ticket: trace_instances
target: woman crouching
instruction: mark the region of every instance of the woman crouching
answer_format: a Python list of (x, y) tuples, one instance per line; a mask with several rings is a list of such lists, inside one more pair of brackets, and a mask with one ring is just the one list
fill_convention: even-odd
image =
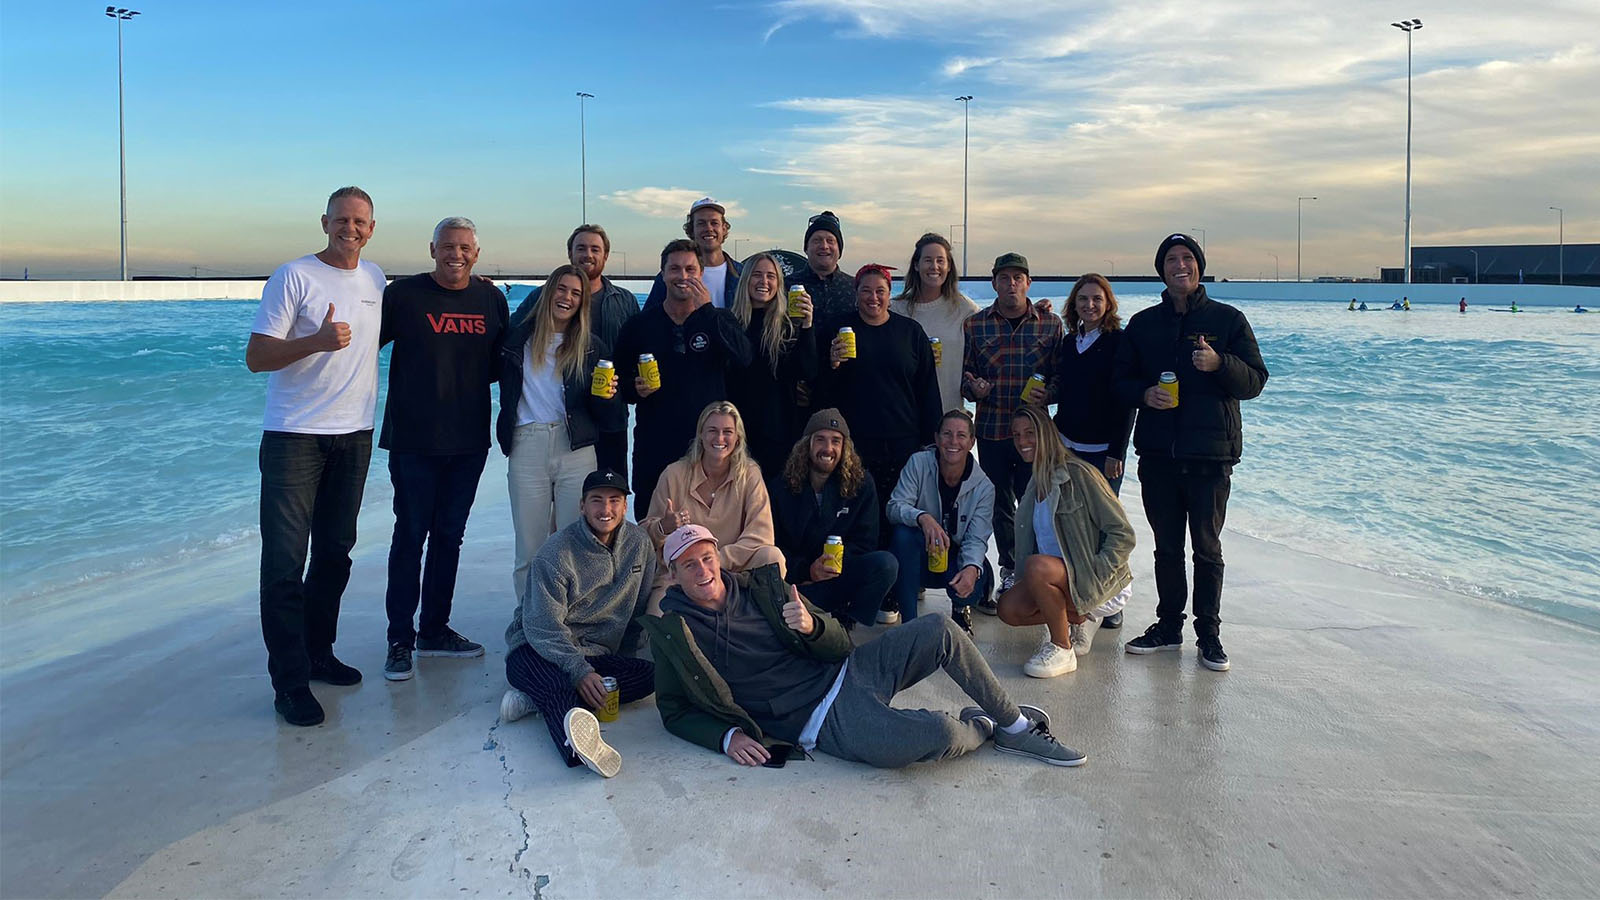
[(1101, 619), (1118, 611), (1120, 591), (1132, 582), (1128, 560), (1135, 543), (1133, 531), (1116, 496), (1099, 473), (1066, 447), (1044, 411), (1027, 405), (1016, 412), (1011, 430), (1018, 455), (1032, 465), (1032, 478), (1019, 500), (1016, 516), (1015, 555), (1020, 570), (1014, 587), (999, 598), (999, 619), (1013, 626), (1046, 625), (1048, 630), (1037, 652), (1024, 664), (1024, 673), (1033, 677), (1050, 678), (1076, 670), (1078, 654), (1087, 654)]

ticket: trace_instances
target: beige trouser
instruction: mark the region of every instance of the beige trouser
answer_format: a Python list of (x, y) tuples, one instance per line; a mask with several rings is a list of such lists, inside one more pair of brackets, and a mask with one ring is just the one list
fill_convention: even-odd
[(524, 595), (529, 569), (534, 555), (554, 530), (569, 525), (580, 517), (581, 490), (584, 479), (596, 469), (596, 455), (592, 446), (572, 451), (565, 424), (530, 423), (515, 428), (507, 472), (511, 511), (515, 535), (514, 589), (519, 605)]

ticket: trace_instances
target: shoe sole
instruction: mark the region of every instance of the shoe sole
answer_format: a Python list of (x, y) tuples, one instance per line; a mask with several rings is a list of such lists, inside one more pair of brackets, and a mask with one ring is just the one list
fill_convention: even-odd
[(1042, 756), (1022, 750), (1005, 747), (997, 743), (994, 748), (999, 752), (1026, 757), (1059, 767), (1075, 767), (1083, 765), (1087, 760), (1087, 755), (1068, 760), (1056, 759)]
[(1104, 630), (1116, 630), (1122, 628), (1122, 623), (1120, 620), (1112, 624), (1109, 620), (1102, 622), (1101, 627)]
[(417, 657), (471, 658), (481, 657), (485, 655), (485, 650), (481, 647), (474, 651), (423, 650), (419, 648), (416, 652)]
[(879, 616), (876, 620), (876, 624), (881, 625), (901, 625), (902, 617), (898, 614), (890, 618), (891, 617)]
[(325, 712), (320, 713), (313, 719), (302, 721), (297, 721), (290, 719), (283, 709), (275, 702), (275, 712), (288, 724), (298, 727), (310, 727), (322, 724), (326, 720)]
[(384, 678), (389, 681), (403, 681), (412, 679), (414, 674), (414, 668), (401, 672), (392, 672), (385, 669)]
[(1216, 671), (1220, 672), (1227, 671), (1231, 668), (1231, 661), (1227, 662), (1217, 663), (1202, 656), (1199, 660), (1200, 665), (1212, 671)]
[(1165, 644), (1154, 647), (1144, 647), (1136, 646), (1130, 642), (1124, 645), (1125, 652), (1137, 655), (1146, 655), (1166, 651), (1177, 651), (1182, 647), (1182, 643)]
[(1025, 666), (1023, 672), (1029, 677), (1040, 679), (1048, 679), (1072, 673), (1076, 671), (1076, 666), (1051, 672), (1043, 673), (1030, 670)]
[(564, 728), (569, 745), (581, 761), (590, 769), (605, 778), (612, 778), (620, 772), (622, 761), (620, 753), (603, 741), (598, 720), (589, 711), (575, 707), (565, 715)]

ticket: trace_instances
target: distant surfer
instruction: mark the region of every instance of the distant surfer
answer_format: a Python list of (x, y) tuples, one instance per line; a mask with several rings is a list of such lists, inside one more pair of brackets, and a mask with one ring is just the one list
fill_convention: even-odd
[(1463, 314), (1467, 312), (1468, 304), (1465, 297), (1461, 297), (1459, 303), (1459, 312)]
[(1580, 304), (1574, 306), (1573, 313), (1586, 313), (1589, 311)]
[(1408, 298), (1403, 298), (1402, 303), (1402, 307), (1403, 311), (1410, 311), (1411, 307)]
[(1368, 307), (1365, 302), (1361, 302), (1358, 307), (1357, 306), (1358, 311), (1368, 311)]
[(1516, 302), (1517, 301), (1512, 300), (1510, 307), (1510, 312), (1517, 313), (1521, 311)]
[(1350, 311), (1357, 311), (1357, 301), (1354, 297), (1350, 301), (1348, 309)]

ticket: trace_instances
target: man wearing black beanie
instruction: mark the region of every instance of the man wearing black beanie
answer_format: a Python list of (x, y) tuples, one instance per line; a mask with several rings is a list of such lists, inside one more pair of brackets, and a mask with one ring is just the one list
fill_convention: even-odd
[(839, 268), (844, 244), (840, 220), (832, 211), (825, 211), (809, 219), (804, 239), (804, 248), (809, 266), (795, 275), (792, 283), (805, 288), (813, 299), (815, 320), (819, 323), (846, 316), (855, 311), (855, 291), (854, 280)]
[[(1224, 567), (1220, 541), (1233, 469), (1243, 454), (1239, 402), (1259, 396), (1268, 377), (1253, 331), (1240, 310), (1209, 298), (1200, 282), (1206, 265), (1203, 249), (1191, 236), (1177, 232), (1161, 241), (1154, 262), (1165, 285), (1161, 302), (1134, 315), (1124, 330), (1113, 369), (1113, 389), (1124, 404), (1139, 409), (1134, 438), (1142, 500), (1155, 540), (1154, 563), (1158, 599), (1156, 624), (1124, 646), (1129, 653), (1144, 654), (1180, 648), (1188, 590), (1184, 558), (1186, 531), (1193, 544), (1194, 575), (1193, 614), (1201, 665), (1218, 672), (1231, 667), (1220, 641), (1220, 602)], [(1162, 384), (1162, 374), (1176, 375), (1176, 383)]]

